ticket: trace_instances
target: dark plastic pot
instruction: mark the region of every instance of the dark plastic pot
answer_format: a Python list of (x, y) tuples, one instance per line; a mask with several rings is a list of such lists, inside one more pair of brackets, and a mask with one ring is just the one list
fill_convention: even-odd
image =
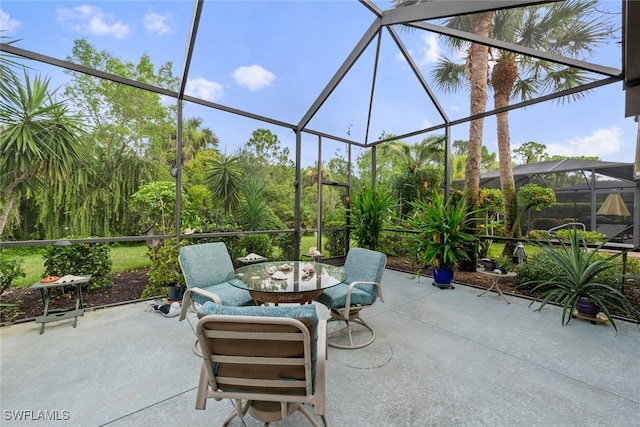
[(180, 301), (184, 298), (183, 297), (185, 290), (186, 289), (182, 286), (168, 286), (169, 294), (169, 299), (172, 301)]
[(576, 304), (576, 308), (579, 314), (585, 317), (596, 318), (598, 313), (600, 312), (600, 308), (596, 305), (587, 297), (580, 297)]

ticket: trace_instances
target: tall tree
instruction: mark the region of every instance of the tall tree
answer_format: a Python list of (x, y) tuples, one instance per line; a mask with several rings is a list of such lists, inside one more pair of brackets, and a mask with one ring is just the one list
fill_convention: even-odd
[[(569, 57), (581, 57), (589, 54), (595, 46), (604, 41), (611, 33), (607, 20), (594, 17), (596, 0), (582, 1), (573, 0), (540, 6), (502, 10), (493, 13), (489, 22), (485, 22), (488, 26), (488, 32), (493, 38)], [(494, 64), (489, 78), (494, 94), (494, 108), (507, 107), (513, 98), (530, 99), (535, 95), (571, 88), (589, 81), (587, 75), (580, 70), (506, 51), (486, 49), (483, 71), (489, 62)], [(504, 210), (505, 230), (509, 236), (519, 236), (519, 229), (515, 222), (517, 215), (517, 201), (512, 168), (508, 112), (497, 114), (499, 158)], [(456, 64), (443, 56), (434, 73), (437, 82), (446, 87), (458, 89), (467, 77), (465, 73), (470, 63), (473, 70), (475, 61), (481, 61), (481, 55), (474, 56), (473, 44), (455, 40), (449, 43), (461, 52), (467, 51), (466, 64)], [(479, 14), (452, 18), (445, 24), (450, 27), (477, 33)], [(471, 101), (473, 105), (476, 93), (471, 83)], [(467, 165), (467, 183), (471, 174), (476, 175)], [(578, 98), (584, 96), (584, 91), (572, 96)], [(471, 71), (469, 80), (476, 75)], [(473, 145), (470, 140), (470, 154)], [(446, 36), (445, 41), (452, 40)]]
[[(132, 223), (132, 215), (129, 197), (136, 192), (141, 184), (162, 178), (170, 179), (164, 151), (156, 149), (175, 137), (175, 108), (163, 106), (159, 94), (135, 88), (84, 74), (68, 71), (72, 78), (65, 89), (65, 94), (74, 103), (77, 110), (84, 112), (89, 130), (87, 137), (88, 143), (92, 144), (91, 155), (84, 159), (84, 167), (73, 178), (84, 186), (79, 194), (60, 189), (64, 194), (52, 194), (41, 203), (50, 203), (45, 214), (49, 216), (60, 210), (59, 203), (72, 207), (74, 211), (74, 230), (75, 234), (107, 235), (133, 233), (140, 230), (126, 230), (124, 225)], [(83, 39), (75, 41), (71, 53), (67, 59), (71, 62), (138, 81), (168, 88), (177, 88), (177, 79), (172, 75), (170, 62), (155, 68), (147, 54), (142, 55), (137, 63), (125, 62), (105, 51), (99, 51)]]
[[(494, 38), (568, 57), (580, 58), (590, 55), (595, 47), (608, 39), (611, 33), (611, 28), (607, 19), (602, 19), (595, 16), (597, 0), (582, 1), (573, 0), (553, 3), (543, 7), (537, 6), (497, 11), (495, 17), (493, 26)], [(491, 83), (494, 93), (494, 105), (496, 109), (507, 107), (512, 99), (526, 100), (545, 92), (554, 92), (578, 86), (592, 80), (585, 71), (567, 66), (499, 50), (492, 53), (495, 61), (491, 77)], [(505, 229), (509, 237), (521, 237), (521, 232), (517, 217), (518, 211), (515, 181), (513, 176), (508, 111), (497, 115), (498, 142), (501, 183), (504, 207)], [(585, 97), (585, 91), (569, 96), (568, 100)]]
[[(211, 129), (207, 127), (202, 127), (203, 119), (198, 117), (193, 118), (189, 118), (184, 121), (182, 135), (183, 135), (182, 150), (182, 163), (183, 167), (189, 161), (193, 160), (198, 153), (206, 149), (211, 149), (217, 151), (219, 141), (217, 137)], [(174, 142), (172, 148), (173, 157), (169, 159), (169, 164), (174, 164), (176, 158), (175, 153), (176, 147)]]
[(538, 143), (533, 141), (529, 141), (522, 144), (520, 146), (513, 150), (514, 157), (519, 158), (524, 164), (535, 163), (541, 162), (549, 159), (548, 155), (545, 151), (547, 147), (543, 144)]
[[(456, 49), (464, 48), (467, 52), (465, 64), (457, 64), (443, 57), (441, 63), (447, 66), (438, 67), (432, 74), (437, 84), (447, 92), (455, 91), (467, 86), (470, 91), (470, 115), (472, 116), (486, 112), (488, 80), (488, 67), (487, 58), (490, 50), (487, 46), (475, 43), (469, 44), (456, 38), (444, 37), (444, 42)], [(470, 122), (469, 135), (469, 141), (465, 171), (465, 186), (467, 193), (467, 201), (470, 209), (477, 208), (480, 191), (480, 182), (482, 154), (484, 119), (480, 118)], [(458, 20), (468, 20), (467, 30), (474, 34), (485, 37), (490, 37), (492, 28), (491, 24), (495, 12), (489, 11), (465, 16), (452, 18), (447, 22), (447, 26), (458, 27)], [(396, 5), (400, 7), (429, 1), (431, 0), (393, 0)]]
[(0, 204), (2, 208), (0, 219), (0, 235), (3, 233), (13, 205), (23, 192), (28, 190), (39, 191), (51, 184), (65, 179), (73, 172), (82, 153), (83, 135), (84, 131), (82, 118), (70, 112), (66, 103), (53, 100), (55, 92), (49, 89), (49, 79), (37, 76), (32, 80), (25, 68), (22, 79), (2, 61), (0, 65), (2, 77), (0, 81), (0, 156), (2, 160), (0, 164)]

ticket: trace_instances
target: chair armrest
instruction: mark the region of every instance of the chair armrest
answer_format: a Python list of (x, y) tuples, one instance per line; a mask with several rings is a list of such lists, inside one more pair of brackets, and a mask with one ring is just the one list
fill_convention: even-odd
[[(216, 294), (199, 288), (192, 288), (186, 290), (183, 296), (183, 301), (179, 321), (185, 320), (187, 310), (190, 305), (192, 305), (191, 293), (195, 293), (211, 300), (217, 304), (222, 305), (222, 301), (220, 297)], [(194, 304), (194, 311), (196, 311)]]
[(382, 293), (382, 289), (379, 283), (375, 282), (355, 281), (348, 286), (346, 294), (345, 309), (348, 311), (350, 307), (350, 303), (352, 290), (355, 286), (360, 285), (368, 285), (377, 287), (378, 293), (378, 297), (382, 303), (384, 301)]

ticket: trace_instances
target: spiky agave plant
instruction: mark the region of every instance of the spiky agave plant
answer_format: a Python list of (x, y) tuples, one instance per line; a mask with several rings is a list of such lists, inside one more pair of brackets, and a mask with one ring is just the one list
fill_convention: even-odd
[[(626, 251), (617, 253), (603, 259), (598, 258), (602, 245), (590, 250), (586, 243), (583, 244), (577, 231), (569, 234), (569, 243), (562, 242), (561, 247), (555, 247), (550, 244), (538, 245), (542, 252), (547, 255), (549, 276), (543, 279), (529, 281), (524, 284), (538, 284), (532, 289), (534, 293), (540, 289), (541, 304), (535, 311), (540, 311), (547, 303), (556, 303), (562, 307), (562, 326), (568, 325), (580, 297), (587, 297), (595, 304), (606, 317), (617, 332), (617, 326), (612, 313), (612, 309), (631, 319), (637, 319), (640, 313), (620, 290), (623, 283), (623, 275), (610, 272), (615, 266), (614, 259), (623, 255)], [(608, 283), (603, 281), (603, 277), (609, 277), (612, 281)], [(532, 301), (530, 306), (536, 302)]]

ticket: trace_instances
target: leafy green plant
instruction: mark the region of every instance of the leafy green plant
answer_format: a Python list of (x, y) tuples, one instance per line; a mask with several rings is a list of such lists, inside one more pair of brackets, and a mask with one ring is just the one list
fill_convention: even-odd
[(185, 286), (185, 281), (178, 260), (179, 252), (179, 248), (186, 245), (187, 241), (183, 240), (177, 243), (175, 239), (169, 239), (154, 252), (150, 252), (152, 263), (147, 275), (150, 283), (144, 288), (141, 297), (147, 298), (167, 295), (168, 291), (167, 286), (174, 285)]
[(14, 279), (26, 276), (24, 269), (22, 267), (22, 260), (13, 259), (9, 259), (4, 257), (0, 257), (0, 294), (1, 294), (12, 285)]
[(390, 192), (384, 188), (379, 186), (373, 187), (369, 185), (365, 185), (352, 199), (350, 208), (351, 218), (351, 222), (354, 227), (353, 236), (359, 246), (375, 250), (378, 245), (379, 239), (385, 223), (392, 214), (391, 208), (396, 204), (396, 200)]
[(473, 249), (478, 239), (475, 226), (476, 216), (481, 210), (474, 210), (468, 211), (466, 201), (466, 194), (457, 199), (451, 197), (445, 202), (443, 196), (436, 192), (430, 201), (421, 200), (412, 202), (414, 212), (409, 222), (412, 228), (420, 232), (412, 237), (414, 253), (423, 265), (430, 265), (444, 269), (453, 269), (459, 262), (469, 259), (469, 251)]
[(67, 274), (78, 275), (93, 275), (87, 287), (91, 290), (107, 288), (112, 285), (110, 273), (112, 264), (110, 257), (110, 244), (106, 243), (78, 243), (65, 246), (51, 246), (47, 247), (44, 257), (45, 276), (51, 275), (62, 276)]
[[(14, 279), (21, 277), (25, 277), (26, 275), (22, 266), (22, 260), (10, 259), (4, 257), (0, 257), (0, 295), (11, 286)], [(0, 303), (0, 310), (2, 321), (10, 321), (16, 317), (19, 313), (18, 308), (19, 303)]]
[(294, 247), (295, 235), (292, 233), (285, 233), (283, 234), (278, 234), (276, 237), (276, 245), (280, 248), (281, 254), (284, 260), (294, 260)]
[[(591, 251), (582, 241), (578, 233), (574, 232), (569, 234), (569, 244), (562, 242), (560, 247), (554, 247), (550, 245), (541, 245), (540, 250), (547, 258), (547, 270), (544, 278), (527, 282), (523, 285), (536, 284), (532, 292), (540, 291), (541, 304), (535, 311), (541, 310), (547, 303), (556, 303), (562, 307), (562, 326), (568, 324), (580, 298), (585, 297), (589, 298), (607, 318), (613, 327), (618, 330), (611, 310), (613, 310), (631, 319), (636, 319), (640, 313), (620, 291), (623, 276), (612, 271), (617, 265), (612, 261), (626, 253), (622, 252), (599, 259), (601, 246)], [(606, 276), (610, 282), (603, 281)], [(530, 305), (536, 302), (532, 301)]]
[(244, 248), (247, 254), (251, 253), (255, 253), (263, 256), (269, 258), (272, 253), (272, 249), (271, 240), (269, 236), (265, 234), (252, 234), (241, 237), (241, 244)]

